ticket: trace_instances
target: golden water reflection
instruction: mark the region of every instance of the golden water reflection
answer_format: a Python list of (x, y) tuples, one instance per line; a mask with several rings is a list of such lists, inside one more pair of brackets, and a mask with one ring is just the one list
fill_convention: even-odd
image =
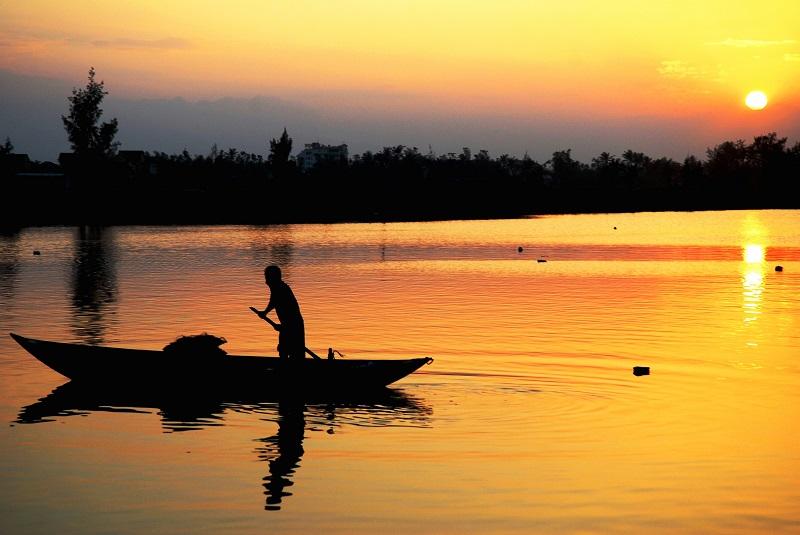
[[(765, 247), (760, 244), (748, 244), (743, 247), (742, 282), (742, 299), (743, 321), (745, 327), (755, 329), (757, 325), (757, 321), (762, 313), (762, 302), (764, 290), (764, 271)], [(754, 330), (747, 333), (745, 343), (747, 347), (758, 348), (760, 331)]]
[[(263, 265), (281, 262), (306, 316), (309, 348), (322, 352), (332, 345), (350, 358), (394, 358), (431, 354), (436, 362), (398, 384), (421, 402), (286, 406), (272, 399), (154, 400), (138, 389), (130, 399), (115, 391), (92, 399), (60, 390), (33, 404), (62, 380), (6, 338), (0, 341), (0, 411), (7, 424), (0, 432), (4, 532), (53, 532), (75, 517), (63, 504), (79, 505), (84, 531), (123, 531), (132, 524), (138, 531), (262, 534), (266, 522), (273, 532), (373, 533), (378, 525), (403, 533), (773, 533), (799, 525), (800, 456), (794, 426), (799, 419), (800, 211), (581, 215), (502, 221), (272, 227), (115, 228), (102, 247), (74, 246), (71, 230), (25, 231), (8, 246), (8, 310), (0, 312), (0, 323), (25, 335), (69, 341), (82, 340), (73, 329), (75, 315), (97, 312), (106, 344), (157, 349), (178, 335), (205, 331), (227, 337), (229, 354), (273, 354), (276, 338), (247, 308), (264, 300)], [(113, 262), (75, 264), (78, 249), (113, 256)], [(652, 375), (638, 378), (630, 372), (633, 365), (652, 366)], [(156, 507), (141, 506), (156, 495)]]
[(742, 222), (743, 249), (742, 278), (742, 300), (743, 322), (747, 330), (746, 335), (746, 346), (753, 348), (758, 346), (758, 337), (757, 322), (762, 312), (762, 304), (764, 289), (764, 264), (766, 256), (766, 248), (764, 244), (767, 239), (767, 230), (758, 215), (749, 212)]
[(757, 244), (749, 244), (744, 246), (744, 259), (746, 263), (751, 264), (759, 264), (763, 262), (765, 258), (765, 249), (763, 245)]

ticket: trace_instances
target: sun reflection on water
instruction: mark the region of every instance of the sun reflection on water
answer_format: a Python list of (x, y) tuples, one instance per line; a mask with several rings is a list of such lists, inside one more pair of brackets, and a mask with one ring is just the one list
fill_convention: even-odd
[[(764, 270), (765, 246), (758, 244), (746, 244), (743, 249), (743, 256), (744, 260), (742, 271), (743, 321), (745, 325), (754, 327), (756, 322), (761, 314), (761, 307), (764, 288)], [(757, 347), (756, 332), (747, 338), (747, 345), (751, 347)]]
[[(743, 221), (742, 235), (743, 261), (741, 265), (742, 281), (742, 299), (743, 323), (748, 329), (757, 327), (761, 312), (764, 288), (764, 274), (766, 254), (767, 230), (756, 214), (749, 214)], [(757, 337), (759, 332), (752, 330), (747, 338), (747, 345), (751, 347), (758, 347)]]
[(765, 249), (763, 245), (757, 244), (749, 244), (744, 246), (744, 261), (749, 264), (758, 264), (763, 262), (765, 258)]

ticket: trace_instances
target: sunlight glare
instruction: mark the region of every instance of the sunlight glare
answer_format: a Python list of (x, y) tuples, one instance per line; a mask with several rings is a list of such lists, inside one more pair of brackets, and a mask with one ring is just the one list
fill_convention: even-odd
[(766, 107), (768, 100), (767, 95), (763, 91), (755, 90), (748, 93), (745, 99), (745, 103), (747, 107), (753, 110), (760, 110)]
[(744, 249), (744, 261), (751, 264), (754, 263), (760, 263), (764, 261), (765, 256), (764, 252), (764, 248), (762, 245), (754, 244), (747, 244)]

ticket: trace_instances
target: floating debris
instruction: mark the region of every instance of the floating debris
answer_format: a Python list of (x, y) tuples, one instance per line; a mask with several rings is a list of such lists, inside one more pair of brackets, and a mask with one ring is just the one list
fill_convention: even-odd
[(520, 245), (517, 249), (519, 253), (523, 252), (523, 247), (521, 246)]
[(37, 256), (41, 255), (40, 251), (38, 250), (34, 250), (33, 253), (33, 255)]
[(775, 268), (776, 273), (777, 272), (781, 272), (783, 271), (783, 267), (779, 265), (778, 264)]
[(650, 375), (650, 367), (644, 366), (634, 366), (633, 369), (633, 374), (636, 376)]
[(547, 260), (543, 258), (541, 258), (537, 259), (537, 262), (540, 263), (546, 263), (547, 261)]

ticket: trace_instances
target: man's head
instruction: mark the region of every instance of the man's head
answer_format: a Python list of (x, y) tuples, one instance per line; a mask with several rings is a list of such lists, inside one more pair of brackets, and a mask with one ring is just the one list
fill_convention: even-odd
[(270, 265), (265, 268), (264, 273), (265, 282), (269, 285), (274, 284), (281, 281), (281, 272), (280, 268), (276, 265)]

